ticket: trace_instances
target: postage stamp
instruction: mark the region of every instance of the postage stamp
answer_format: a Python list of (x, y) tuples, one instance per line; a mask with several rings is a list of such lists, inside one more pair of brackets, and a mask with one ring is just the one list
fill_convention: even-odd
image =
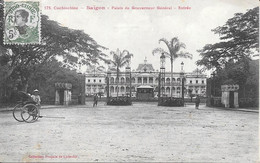
[(38, 1), (5, 1), (4, 14), (4, 44), (39, 44), (41, 40), (40, 39), (40, 32), (41, 34), (40, 27), (41, 24), (40, 19), (41, 21), (40, 14), (40, 2)]

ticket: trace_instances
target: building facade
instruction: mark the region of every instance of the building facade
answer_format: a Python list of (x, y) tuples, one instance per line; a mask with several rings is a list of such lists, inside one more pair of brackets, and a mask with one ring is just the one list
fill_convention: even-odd
[[(159, 71), (155, 71), (152, 65), (145, 60), (145, 63), (140, 64), (136, 70), (131, 72), (131, 85), (130, 82), (130, 78), (125, 71), (120, 71), (119, 78), (118, 82), (116, 81), (117, 77), (116, 71), (112, 71), (109, 80), (109, 94), (113, 97), (117, 96), (117, 90), (119, 96), (125, 96), (130, 95), (130, 87), (131, 89), (132, 97), (136, 97), (138, 92), (147, 90), (151, 90), (155, 99), (158, 94), (158, 85)], [(195, 71), (188, 73), (184, 73), (185, 82), (184, 83), (184, 96), (187, 97), (190, 95), (188, 89), (190, 89), (190, 93), (197, 95), (205, 96), (206, 90), (206, 75), (202, 73), (197, 69)], [(94, 74), (88, 73), (86, 76), (86, 95), (92, 95), (96, 93), (100, 93), (106, 96), (107, 85), (106, 81), (107, 73), (105, 72), (101, 73)], [(171, 72), (165, 72), (165, 85), (161, 89), (165, 96), (171, 96), (171, 91), (174, 97), (181, 97), (182, 82), (182, 77), (180, 72), (173, 72), (173, 78), (171, 79)], [(171, 80), (174, 82), (171, 88)]]
[(87, 75), (86, 73), (86, 78), (85, 82), (86, 80), (85, 94), (88, 96), (99, 93), (103, 94), (105, 91), (106, 81), (105, 83), (106, 79), (105, 81), (106, 77), (106, 74), (104, 73), (92, 74), (88, 73)]

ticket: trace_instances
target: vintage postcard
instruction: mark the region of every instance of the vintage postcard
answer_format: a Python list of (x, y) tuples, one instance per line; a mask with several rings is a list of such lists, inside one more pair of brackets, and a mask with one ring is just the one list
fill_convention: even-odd
[(259, 162), (259, 0), (0, 0), (0, 162), (242, 162)]

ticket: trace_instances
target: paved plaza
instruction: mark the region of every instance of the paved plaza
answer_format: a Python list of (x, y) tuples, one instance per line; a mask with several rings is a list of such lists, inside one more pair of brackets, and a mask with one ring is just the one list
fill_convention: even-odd
[(41, 115), (61, 117), (65, 117), (65, 119), (57, 118), (42, 118), (34, 123), (20, 123), (14, 120), (10, 111), (4, 111), (0, 112), (0, 123), (1, 127), (0, 142), (0, 162), (12, 161), (37, 162), (43, 162), (47, 161), (58, 162), (64, 161), (71, 162), (77, 161), (92, 162), (156, 162), (244, 162), (258, 162), (258, 113), (239, 111), (234, 111), (212, 108), (201, 106), (200, 110), (195, 110), (193, 105), (188, 105), (185, 107), (158, 107), (156, 103), (134, 103), (133, 106), (107, 106), (101, 103), (95, 108), (91, 107), (91, 102), (84, 106), (54, 107), (41, 109)]

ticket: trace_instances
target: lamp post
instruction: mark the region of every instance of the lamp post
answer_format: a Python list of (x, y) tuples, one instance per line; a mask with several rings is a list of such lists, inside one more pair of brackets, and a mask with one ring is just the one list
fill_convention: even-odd
[(107, 102), (109, 102), (110, 98), (110, 87), (109, 82), (111, 75), (110, 62), (108, 64), (107, 77), (106, 78), (107, 88), (106, 92), (107, 90)]
[(180, 74), (182, 81), (182, 100), (184, 105), (184, 83), (185, 79), (184, 75), (184, 71), (183, 66), (184, 68), (184, 64), (185, 63), (181, 62), (181, 70)]
[(158, 84), (158, 106), (161, 106), (163, 103), (163, 99), (160, 97), (163, 97), (163, 93), (164, 94), (162, 90), (162, 89), (165, 85), (165, 56), (163, 52), (160, 57), (160, 70)]
[[(132, 83), (131, 76), (131, 56), (127, 56), (126, 59), (127, 64), (126, 69), (126, 77), (130, 78), (129, 79), (129, 83), (130, 91), (129, 89), (130, 96), (129, 98), (130, 100), (131, 103), (132, 92), (132, 88), (131, 81)], [(126, 84), (128, 84), (127, 81)]]
[(158, 95), (159, 99), (161, 97), (163, 97), (164, 93), (162, 90), (163, 87), (164, 89), (165, 83), (165, 56), (163, 52), (160, 57), (160, 66), (159, 81), (159, 91), (158, 93), (159, 97)]
[(163, 52), (162, 55), (160, 57), (160, 67), (161, 69), (165, 69), (165, 56)]

